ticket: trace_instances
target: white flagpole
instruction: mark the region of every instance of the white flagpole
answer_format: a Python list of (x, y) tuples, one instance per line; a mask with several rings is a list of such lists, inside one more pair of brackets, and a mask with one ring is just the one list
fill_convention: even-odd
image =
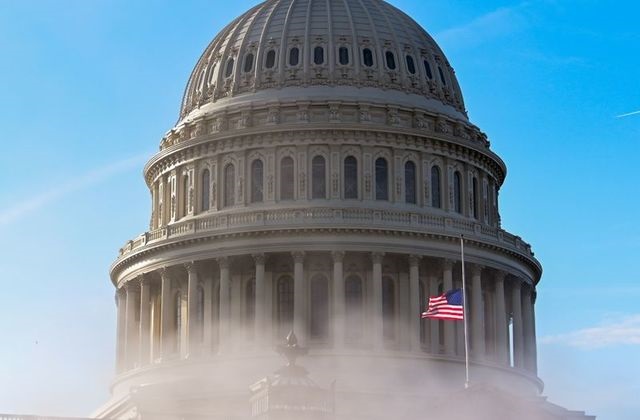
[(468, 338), (467, 315), (467, 305), (465, 279), (465, 272), (464, 249), (464, 238), (462, 234), (460, 237), (461, 257), (462, 279), (462, 289), (463, 311), (464, 333), (465, 359), (465, 371), (466, 375), (465, 384), (465, 389), (469, 387), (469, 359)]

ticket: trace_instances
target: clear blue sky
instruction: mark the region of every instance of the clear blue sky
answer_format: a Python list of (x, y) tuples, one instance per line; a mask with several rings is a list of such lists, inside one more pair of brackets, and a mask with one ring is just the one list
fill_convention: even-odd
[[(252, 5), (254, 1), (70, 1), (1, 0), (0, 5), (0, 123), (2, 142), (0, 157), (0, 332), (0, 412), (64, 415), (86, 415), (106, 400), (113, 369), (115, 326), (114, 291), (108, 279), (108, 267), (125, 241), (147, 229), (151, 203), (141, 175), (143, 163), (157, 149), (161, 136), (175, 122), (184, 85), (200, 53), (222, 26)], [(503, 226), (531, 243), (545, 270), (538, 294), (537, 311), (540, 373), (551, 401), (595, 414), (604, 420), (640, 419), (640, 274), (637, 266), (640, 254), (639, 199), (640, 114), (616, 117), (640, 110), (640, 56), (639, 3), (634, 1), (558, 0), (526, 1), (391, 1), (421, 23), (441, 44), (458, 75), (472, 121), (488, 133), (493, 149), (505, 160), (510, 171), (501, 193)]]

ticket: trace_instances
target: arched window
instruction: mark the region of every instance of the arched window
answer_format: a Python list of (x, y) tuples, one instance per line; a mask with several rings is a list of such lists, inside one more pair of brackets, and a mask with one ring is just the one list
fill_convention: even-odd
[(277, 315), (278, 337), (285, 337), (292, 328), (293, 314), (293, 279), (289, 276), (284, 276), (279, 278), (277, 284)]
[(253, 65), (254, 57), (253, 53), (248, 53), (245, 57), (243, 71), (246, 73), (251, 72), (253, 68)]
[(327, 277), (322, 276), (317, 276), (312, 279), (310, 286), (310, 313), (311, 317), (310, 322), (310, 337), (316, 339), (326, 339), (328, 336), (329, 312), (328, 299), (329, 301), (329, 289)]
[(362, 338), (363, 316), (362, 310), (363, 308), (363, 288), (362, 281), (359, 277), (351, 275), (345, 281), (345, 311), (346, 320), (345, 325), (346, 341), (353, 342), (360, 340)]
[(255, 317), (255, 279), (252, 279), (246, 283), (245, 290), (245, 299), (244, 312), (245, 327), (247, 331), (247, 336), (253, 336)]
[(174, 324), (174, 351), (179, 354), (181, 350), (182, 332), (182, 324), (183, 320), (182, 313), (182, 297), (180, 291), (174, 295), (174, 318), (173, 316)]
[(375, 162), (375, 182), (376, 200), (389, 200), (388, 187), (388, 164), (386, 159), (382, 158), (378, 158)]
[(289, 54), (289, 65), (292, 66), (297, 66), (299, 62), (299, 49), (298, 47), (294, 47), (290, 49)]
[(271, 69), (275, 66), (275, 62), (276, 54), (275, 50), (272, 49), (267, 52), (265, 62), (265, 66), (267, 69)]
[(383, 336), (385, 340), (394, 340), (396, 335), (395, 330), (395, 282), (391, 279), (386, 277), (382, 279), (382, 306), (383, 328)]
[(473, 177), (472, 184), (472, 189), (473, 211), (473, 217), (477, 219), (478, 219), (479, 215), (479, 211), (478, 210), (479, 206), (478, 197), (478, 181), (476, 177)]
[(433, 79), (433, 76), (430, 64), (429, 64), (428, 60), (425, 59), (423, 62), (426, 75), (427, 75), (428, 79)]
[(448, 85), (447, 84), (444, 74), (441, 67), (439, 66), (438, 65), (438, 70), (441, 81), (444, 86)]
[(406, 57), (407, 70), (408, 68), (409, 73), (414, 74), (416, 73), (416, 70), (414, 60), (412, 56), (408, 55)]
[(292, 157), (285, 157), (281, 160), (280, 171), (280, 200), (290, 200), (294, 198), (294, 163)]
[(390, 70), (395, 70), (396, 68), (395, 56), (394, 56), (393, 52), (389, 51), (386, 51), (385, 55), (387, 67)]
[(185, 174), (183, 177), (182, 200), (182, 215), (183, 217), (187, 216), (189, 208), (189, 176)]
[(204, 288), (198, 284), (196, 291), (196, 327), (197, 341), (201, 343), (204, 341), (204, 317), (205, 295)]
[(263, 202), (263, 163), (261, 159), (257, 159), (252, 162), (251, 167), (251, 202)]
[(407, 203), (416, 204), (417, 201), (416, 196), (416, 165), (411, 161), (407, 161), (405, 164), (405, 200)]
[(312, 163), (312, 199), (326, 198), (326, 169), (325, 158), (322, 156), (318, 155), (313, 158)]
[(205, 211), (209, 210), (210, 206), (210, 173), (208, 169), (205, 169), (201, 175), (201, 211)]
[(235, 205), (235, 169), (233, 164), (229, 164), (225, 166), (224, 173), (225, 178), (224, 182), (224, 207)]
[(438, 166), (433, 166), (431, 169), (431, 206), (437, 208), (441, 208), (441, 187), (440, 170)]
[(225, 77), (227, 78), (231, 76), (233, 71), (234, 64), (234, 60), (235, 59), (231, 58), (227, 61), (227, 63), (225, 71)]
[(344, 65), (350, 64), (349, 63), (349, 51), (347, 47), (340, 47), (338, 53), (339, 51), (339, 64)]
[(314, 49), (314, 64), (319, 65), (323, 64), (324, 62), (324, 50), (322, 46), (316, 46)]
[(347, 156), (344, 161), (344, 195), (345, 199), (358, 199), (358, 166), (356, 158), (352, 156)]
[(462, 195), (461, 197), (462, 192), (461, 177), (460, 172), (456, 171), (455, 170), (453, 180), (453, 187), (454, 209), (456, 213), (462, 213)]
[(372, 67), (373, 65), (373, 54), (371, 49), (367, 48), (363, 49), (363, 61), (364, 65), (368, 67)]

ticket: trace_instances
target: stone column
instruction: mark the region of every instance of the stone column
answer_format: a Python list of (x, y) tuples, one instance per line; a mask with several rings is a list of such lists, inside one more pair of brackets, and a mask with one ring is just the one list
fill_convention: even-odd
[(160, 336), (162, 357), (167, 357), (171, 352), (172, 335), (171, 304), (171, 292), (172, 294), (171, 285), (171, 279), (167, 269), (163, 267), (160, 271), (161, 279), (161, 332)]
[(524, 367), (528, 370), (534, 372), (535, 370), (535, 334), (533, 322), (532, 288), (527, 285), (522, 290), (522, 308), (523, 324), (524, 346)]
[(187, 272), (187, 348), (186, 357), (193, 357), (197, 350), (199, 340), (198, 339), (200, 330), (203, 326), (199, 325), (200, 321), (198, 318), (198, 295), (197, 291), (198, 281), (198, 274), (195, 262), (189, 262), (184, 264), (184, 266)]
[[(428, 319), (425, 321), (429, 323), (430, 337), (430, 352), (438, 355), (441, 351), (440, 344), (440, 326), (443, 321), (439, 320)], [(431, 296), (439, 296), (438, 284), (438, 280), (436, 276), (430, 276), (429, 281), (429, 287), (427, 293), (427, 298)], [(424, 303), (426, 306), (427, 302)]]
[(420, 304), (419, 271), (419, 264), (421, 257), (416, 255), (409, 255), (409, 295), (410, 299), (408, 307), (409, 311), (410, 339), (410, 347), (411, 351), (419, 351), (421, 347), (420, 340), (421, 317)]
[(504, 283), (505, 273), (500, 271), (496, 273), (495, 280), (495, 312), (494, 316), (495, 320), (495, 336), (496, 358), (499, 364), (507, 364), (509, 359), (508, 354), (509, 348), (507, 338), (508, 323), (506, 317), (505, 294)]
[[(444, 322), (444, 353), (448, 355), (455, 355), (455, 323), (451, 321), (449, 322)], [(453, 289), (453, 266), (454, 262), (453, 260), (445, 259), (443, 263), (443, 292), (445, 293)]]
[(230, 264), (229, 257), (218, 257), (218, 263), (220, 272), (219, 309), (219, 347), (222, 352), (223, 347), (228, 346), (230, 319), (230, 270), (229, 268)]
[(383, 348), (383, 334), (382, 291), (382, 261), (385, 253), (375, 252), (371, 254), (373, 263), (372, 270), (373, 300), (372, 316), (373, 320), (373, 348), (379, 350)]
[(125, 353), (124, 349), (126, 340), (125, 339), (126, 303), (126, 294), (123, 288), (121, 288), (116, 290), (115, 298), (117, 309), (117, 321), (116, 344), (116, 372), (122, 372), (125, 368)]
[(139, 341), (139, 362), (140, 366), (150, 363), (151, 353), (151, 333), (150, 329), (151, 323), (151, 287), (150, 280), (147, 275), (142, 275), (140, 279), (140, 318)]
[(514, 278), (512, 284), (512, 294), (513, 328), (513, 355), (514, 367), (523, 368), (524, 366), (524, 340), (523, 329), (522, 306), (521, 280), (517, 278)]
[(253, 256), (255, 264), (255, 293), (254, 316), (254, 339), (256, 344), (263, 344), (265, 340), (265, 320), (267, 316), (265, 311), (266, 305), (265, 301), (266, 297), (265, 288), (265, 254), (254, 254)]
[(305, 292), (304, 273), (304, 252), (300, 251), (292, 252), (292, 256), (294, 261), (294, 310), (293, 329), (298, 338), (299, 343), (302, 344), (306, 343), (306, 325), (307, 301)]
[(484, 317), (484, 307), (482, 293), (481, 275), (482, 271), (482, 267), (478, 265), (473, 265), (471, 270), (472, 278), (471, 298), (472, 302), (471, 324), (472, 336), (472, 346), (474, 356), (478, 359), (483, 359), (485, 355)]
[(132, 368), (136, 366), (139, 359), (138, 351), (139, 335), (139, 328), (138, 321), (136, 318), (137, 307), (139, 304), (139, 286), (131, 280), (125, 284), (126, 294), (126, 343), (125, 347), (126, 361), (126, 366)]
[(333, 307), (334, 311), (333, 318), (333, 325), (334, 347), (339, 348), (344, 347), (345, 337), (345, 319), (346, 315), (345, 306), (345, 287), (343, 265), (343, 260), (346, 252), (338, 251), (332, 252), (333, 262)]

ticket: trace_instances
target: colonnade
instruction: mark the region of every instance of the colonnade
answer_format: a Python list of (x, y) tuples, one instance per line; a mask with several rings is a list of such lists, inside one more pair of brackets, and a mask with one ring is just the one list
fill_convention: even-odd
[[(461, 285), (460, 261), (414, 255), (388, 254), (377, 252), (296, 252), (230, 256), (176, 265), (141, 274), (125, 283), (117, 292), (117, 363), (119, 372), (167, 360), (211, 356), (233, 351), (254, 350), (264, 346), (270, 350), (286, 330), (293, 328), (302, 344), (325, 349), (346, 350), (353, 347), (381, 351), (407, 351), (454, 357), (463, 357), (462, 322), (421, 319), (420, 314), (426, 307), (428, 298)], [(466, 264), (467, 304), (471, 359), (536, 372), (536, 348), (534, 308), (535, 290), (521, 279), (496, 269), (475, 264)]]

